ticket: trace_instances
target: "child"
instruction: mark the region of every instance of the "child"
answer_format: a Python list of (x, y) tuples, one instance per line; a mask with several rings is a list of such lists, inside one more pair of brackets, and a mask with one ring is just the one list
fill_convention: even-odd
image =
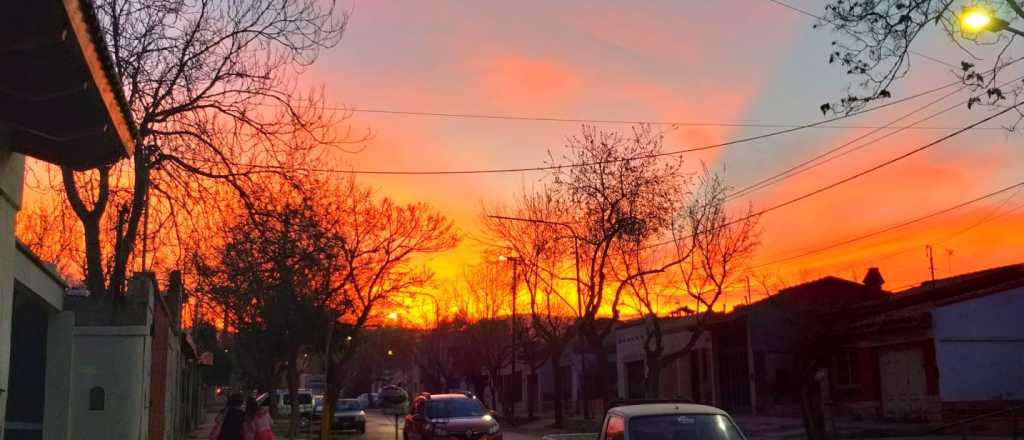
[(258, 404), (255, 398), (250, 397), (247, 402), (243, 426), (243, 440), (273, 440), (272, 421), (269, 411), (268, 405), (271, 399), (264, 400), (262, 407)]

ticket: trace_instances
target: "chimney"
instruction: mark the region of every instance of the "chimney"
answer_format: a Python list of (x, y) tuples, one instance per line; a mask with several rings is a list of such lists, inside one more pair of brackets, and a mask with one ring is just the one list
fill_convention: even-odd
[(863, 283), (868, 290), (872, 292), (882, 292), (882, 286), (885, 282), (885, 281), (877, 267), (872, 267), (868, 269), (868, 270), (863, 280)]

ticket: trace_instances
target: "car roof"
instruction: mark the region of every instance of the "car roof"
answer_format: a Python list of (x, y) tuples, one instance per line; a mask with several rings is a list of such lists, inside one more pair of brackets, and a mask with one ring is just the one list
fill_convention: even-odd
[(431, 394), (428, 400), (440, 400), (461, 399), (465, 399), (470, 400), (475, 398), (468, 396), (464, 394), (452, 393), (447, 393), (445, 394)]
[(644, 404), (617, 406), (607, 412), (621, 415), (627, 417), (672, 414), (686, 414), (695, 415), (700, 414), (723, 415), (729, 415), (724, 411), (714, 407), (696, 404), (672, 403), (654, 403), (650, 404)]

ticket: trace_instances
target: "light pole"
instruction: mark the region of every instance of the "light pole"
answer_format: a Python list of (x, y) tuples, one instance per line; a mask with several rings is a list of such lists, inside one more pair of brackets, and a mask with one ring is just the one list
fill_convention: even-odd
[[(1019, 36), (1024, 36), (1024, 31), (1011, 27), (1008, 21), (995, 16), (990, 9), (984, 6), (979, 5), (966, 8), (960, 13), (960, 22), (963, 29), (972, 33), (976, 33), (984, 31), (994, 32), (1006, 31)], [(1007, 3), (1019, 14), (1024, 15), (1024, 11), (1015, 2), (1015, 0), (1009, 0)]]
[[(578, 235), (572, 225), (565, 223), (547, 220), (537, 219), (531, 219), (505, 216), (492, 215), (488, 216), (495, 219), (560, 226), (568, 229), (573, 242), (574, 256), (575, 280), (577, 296), (577, 310), (578, 318), (582, 321), (583, 311), (580, 272), (580, 259), (578, 241)], [(585, 376), (586, 373), (584, 352), (581, 348), (580, 352), (581, 370), (581, 376)], [(586, 394), (585, 384), (581, 381), (580, 391), (582, 404), (585, 408)], [(561, 394), (561, 389), (555, 391)], [(554, 374), (560, 374), (557, 370)]]
[[(518, 270), (519, 257), (501, 255), (498, 260), (511, 262), (513, 270), (511, 285), (511, 326), (512, 342), (511, 365), (512, 369), (511, 376), (518, 386), (518, 390), (521, 396), (522, 391), (521, 386), (521, 382), (517, 376), (516, 352), (518, 348), (517, 341), (517, 318), (516, 314)], [(510, 399), (508, 414), (512, 425), (515, 425), (515, 401), (509, 392), (508, 398)]]
[[(580, 262), (578, 241), (579, 237), (572, 225), (556, 221), (495, 215), (489, 215), (488, 217), (500, 220), (515, 221), (550, 225), (564, 227), (570, 231), (573, 240), (574, 248), (578, 316), (581, 322), (584, 315), (582, 301), (580, 273)], [(643, 219), (631, 216), (622, 216), (616, 220), (611, 231), (602, 239), (608, 239), (623, 235), (632, 236), (638, 239), (645, 234), (646, 225)], [(582, 344), (580, 348), (581, 374), (580, 398), (583, 408), (585, 418), (590, 419), (590, 411), (587, 403), (586, 374), (585, 339), (581, 331), (580, 335)], [(600, 352), (594, 354), (600, 357)], [(601, 363), (606, 361), (598, 359)], [(591, 289), (595, 288), (591, 285)]]

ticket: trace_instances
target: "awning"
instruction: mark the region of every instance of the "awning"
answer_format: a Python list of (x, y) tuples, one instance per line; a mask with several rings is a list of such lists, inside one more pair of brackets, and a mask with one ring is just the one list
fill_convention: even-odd
[(11, 129), (11, 141), (13, 150), (45, 161), (78, 169), (86, 169), (115, 162), (131, 153), (137, 135), (110, 60), (95, 14), (88, 0), (17, 0), (5, 5), (0, 20), (0, 124)]

